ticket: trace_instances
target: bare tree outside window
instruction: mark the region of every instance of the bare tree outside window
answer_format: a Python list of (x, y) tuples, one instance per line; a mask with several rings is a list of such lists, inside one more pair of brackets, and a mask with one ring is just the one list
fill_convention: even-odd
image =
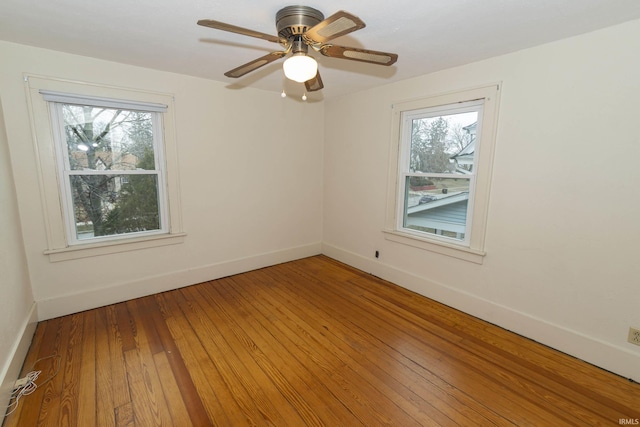
[(75, 221), (77, 239), (82, 239), (160, 229), (160, 212), (158, 200), (158, 174), (154, 150), (153, 113), (83, 105), (61, 104), (68, 165), (68, 176)]

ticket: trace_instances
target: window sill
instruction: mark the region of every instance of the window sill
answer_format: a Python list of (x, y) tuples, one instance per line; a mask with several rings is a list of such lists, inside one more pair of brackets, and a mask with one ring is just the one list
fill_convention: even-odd
[(64, 248), (45, 250), (44, 254), (49, 256), (50, 262), (58, 262), (110, 254), (156, 247), (183, 243), (186, 233), (177, 233), (173, 234), (166, 234), (134, 238), (117, 240), (105, 242), (76, 245)]
[(477, 264), (482, 264), (485, 256), (486, 252), (466, 247), (446, 243), (433, 240), (429, 240), (412, 235), (407, 233), (403, 233), (395, 230), (384, 230), (385, 239), (398, 243), (441, 254)]

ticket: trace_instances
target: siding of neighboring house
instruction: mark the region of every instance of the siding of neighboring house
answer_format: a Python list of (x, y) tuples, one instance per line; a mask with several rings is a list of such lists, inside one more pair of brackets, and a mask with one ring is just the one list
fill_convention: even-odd
[(467, 213), (467, 200), (464, 200), (419, 211), (408, 215), (406, 227), (416, 226), (428, 228), (433, 228), (437, 230), (448, 231), (459, 233), (464, 233)]

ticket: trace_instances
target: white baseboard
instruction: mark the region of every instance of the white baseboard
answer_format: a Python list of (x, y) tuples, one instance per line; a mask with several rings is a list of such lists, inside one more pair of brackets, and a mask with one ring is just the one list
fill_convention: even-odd
[(11, 394), (13, 390), (13, 386), (18, 378), (31, 343), (37, 324), (37, 316), (36, 303), (34, 302), (31, 306), (17, 334), (14, 342), (10, 349), (9, 356), (5, 364), (0, 372), (0, 408), (3, 408), (3, 416), (4, 410), (9, 403)]
[(126, 282), (107, 287), (64, 295), (54, 298), (38, 301), (38, 320), (45, 320), (86, 310), (175, 289), (273, 265), (319, 254), (321, 253), (321, 243), (317, 243), (301, 246), (203, 266), (197, 268), (179, 271), (164, 275), (151, 276), (130, 282)]
[(563, 352), (624, 377), (640, 383), (640, 355), (623, 348), (599, 340), (544, 320), (445, 285), (415, 275), (374, 259), (365, 257), (323, 242), (322, 253), (339, 261), (452, 307)]

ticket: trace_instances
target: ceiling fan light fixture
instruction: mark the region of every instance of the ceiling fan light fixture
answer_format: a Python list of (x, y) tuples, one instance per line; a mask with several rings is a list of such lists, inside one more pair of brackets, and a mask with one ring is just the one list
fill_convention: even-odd
[(315, 77), (317, 73), (318, 64), (315, 59), (302, 53), (297, 53), (286, 59), (283, 65), (284, 74), (289, 79), (301, 83), (303, 83)]

